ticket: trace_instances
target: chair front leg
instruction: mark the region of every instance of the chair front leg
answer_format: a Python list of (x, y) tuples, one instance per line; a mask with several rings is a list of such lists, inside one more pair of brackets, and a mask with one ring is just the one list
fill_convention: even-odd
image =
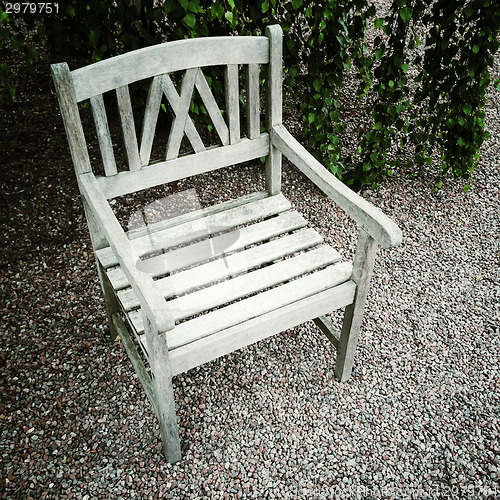
[(352, 280), (356, 282), (357, 286), (353, 303), (346, 307), (337, 352), (337, 357), (335, 369), (335, 376), (341, 382), (347, 381), (351, 375), (356, 347), (363, 315), (363, 313), (378, 246), (377, 242), (362, 229), (360, 228), (358, 242), (353, 264)]
[(144, 313), (143, 317), (152, 373), (152, 381), (156, 402), (156, 406), (164, 452), (166, 458), (169, 463), (175, 463), (181, 459), (181, 453), (178, 427), (175, 406), (174, 392), (172, 382), (172, 373), (165, 333), (159, 334), (157, 328)]

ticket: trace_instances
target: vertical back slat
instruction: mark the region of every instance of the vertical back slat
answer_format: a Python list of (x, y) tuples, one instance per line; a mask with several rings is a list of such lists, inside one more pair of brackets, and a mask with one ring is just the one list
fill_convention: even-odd
[(149, 164), (151, 152), (161, 103), (162, 95), (162, 76), (155, 76), (152, 81), (148, 93), (146, 108), (143, 120), (143, 124), (141, 136), (140, 157), (142, 166)]
[(177, 102), (177, 106), (171, 100), (170, 102), (174, 110), (175, 116), (169, 136), (166, 155), (166, 160), (174, 159), (178, 157), (181, 142), (188, 118), (189, 109), (193, 94), (195, 79), (199, 68), (191, 68), (186, 71), (182, 80), (180, 96)]
[[(269, 37), (270, 45), (270, 61), (268, 67), (268, 74), (266, 108), (266, 127), (270, 134), (273, 126), (282, 124), (282, 31), (280, 25), (275, 25), (266, 27), (265, 35)], [(266, 188), (272, 196), (281, 191), (281, 171), (282, 157), (280, 152), (275, 148), (271, 144), (270, 153), (266, 160)]]
[(78, 108), (75, 91), (71, 74), (67, 63), (60, 63), (51, 65), (51, 70), (56, 90), (64, 125), (68, 139), (70, 150), (76, 173), (79, 174), (91, 171), (91, 166), (88, 151)]
[(234, 144), (240, 142), (240, 122), (239, 99), (238, 64), (233, 64), (231, 65), (227, 65), (225, 69), (225, 79), (226, 101), (226, 113), (228, 117), (229, 135), (229, 140), (230, 144)]
[[(162, 78), (162, 87), (175, 115), (179, 112), (180, 98), (169, 76), (165, 74)], [(198, 132), (188, 114), (185, 123), (184, 130), (193, 148), (196, 153), (206, 149)]]
[(246, 77), (247, 83), (247, 122), (248, 136), (251, 140), (260, 136), (260, 110), (259, 87), (259, 64), (249, 64), (247, 67), (247, 73)]
[(223, 145), (229, 145), (229, 130), (221, 114), (221, 112), (216, 102), (211, 90), (201, 69), (199, 69), (195, 83), (197, 89), (208, 113), (219, 136)]
[(141, 167), (141, 163), (134, 122), (131, 101), (128, 86), (124, 86), (116, 89), (117, 99), (121, 124), (129, 167), (131, 171), (137, 170)]
[(90, 101), (98, 139), (103, 163), (105, 173), (106, 177), (118, 174), (114, 154), (104, 102), (103, 94), (99, 94), (90, 98)]

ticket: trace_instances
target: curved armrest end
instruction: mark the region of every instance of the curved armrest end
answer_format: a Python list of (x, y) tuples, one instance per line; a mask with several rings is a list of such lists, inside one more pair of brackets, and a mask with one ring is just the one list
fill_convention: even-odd
[(280, 151), (303, 173), (339, 206), (385, 249), (401, 244), (402, 238), (402, 233), (397, 224), (379, 209), (350, 189), (323, 166), (293, 137), (283, 125), (278, 125), (273, 127), (271, 134), (272, 145)]

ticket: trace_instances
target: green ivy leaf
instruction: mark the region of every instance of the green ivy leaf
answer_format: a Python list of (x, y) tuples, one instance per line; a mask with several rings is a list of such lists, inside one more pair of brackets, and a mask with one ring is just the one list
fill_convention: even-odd
[(99, 35), (96, 31), (92, 30), (89, 35), (89, 39), (93, 46), (96, 46), (98, 42), (99, 36)]
[(222, 3), (221, 3), (215, 2), (217, 3), (212, 4), (211, 9), (210, 8), (212, 19), (217, 19), (221, 20), (224, 15), (224, 7)]
[(400, 15), (404, 23), (406, 23), (411, 19), (413, 12), (413, 11), (411, 8), (405, 7), (400, 10)]
[(183, 22), (188, 26), (193, 29), (195, 27), (196, 23), (196, 18), (194, 14), (188, 14), (183, 18)]

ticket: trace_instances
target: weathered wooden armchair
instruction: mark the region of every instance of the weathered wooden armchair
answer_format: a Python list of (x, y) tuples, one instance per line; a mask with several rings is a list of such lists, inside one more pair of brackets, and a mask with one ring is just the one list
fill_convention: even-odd
[[(341, 382), (349, 379), (365, 301), (378, 243), (385, 248), (400, 244), (401, 234), (396, 224), (330, 174), (289, 133), (282, 124), (282, 33), (279, 26), (267, 27), (265, 36), (245, 37), (219, 37), (176, 41), (145, 48), (71, 71), (65, 63), (52, 65), (52, 72), (94, 248), (112, 334), (120, 336), (158, 417), (166, 458), (173, 463), (181, 458), (172, 382), (172, 376), (312, 319), (337, 348), (336, 375)], [(107, 200), (152, 187), (265, 156), (265, 190), (124, 232)], [(359, 224), (359, 240), (353, 263), (342, 263), (339, 256), (281, 194), (281, 169), (282, 153)], [(116, 95), (128, 165), (128, 170), (118, 170), (102, 94), (113, 91)], [(90, 99), (105, 175), (94, 174), (77, 103)], [(174, 114), (168, 137), (165, 161), (150, 162), (151, 152), (161, 101), (166, 95)], [(202, 100), (220, 140), (220, 147), (206, 147), (190, 116), (190, 105), (195, 89)], [(140, 141), (136, 134), (128, 85), (141, 80), (151, 80)], [(225, 112), (221, 113), (202, 70), (216, 65), (224, 68)], [(240, 67), (246, 69), (246, 136), (241, 138), (239, 76)], [(260, 67), (267, 66), (265, 132), (261, 132), (259, 100)], [(341, 334), (335, 332), (325, 313), (346, 307)], [(178, 154), (184, 133), (192, 146), (193, 153)], [(175, 87), (170, 74), (184, 70), (181, 84)]]

